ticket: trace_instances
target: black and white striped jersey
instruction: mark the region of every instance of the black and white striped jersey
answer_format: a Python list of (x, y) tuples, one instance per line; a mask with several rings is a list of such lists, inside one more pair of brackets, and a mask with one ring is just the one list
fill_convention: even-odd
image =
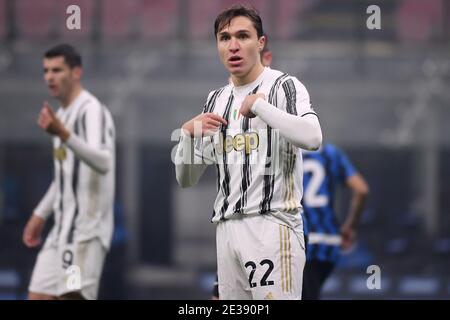
[(64, 143), (58, 138), (53, 138), (54, 172), (53, 188), (55, 193), (53, 199), (53, 209), (55, 225), (50, 235), (51, 241), (59, 243), (69, 243), (91, 239), (96, 237), (100, 238), (105, 247), (109, 249), (113, 228), (113, 206), (115, 187), (115, 128), (112, 116), (107, 108), (99, 102), (97, 98), (84, 89), (73, 102), (66, 108), (59, 108), (56, 114), (68, 130), (93, 150), (108, 150), (111, 156), (109, 170), (105, 173), (98, 172)]
[(298, 219), (298, 213), (301, 208), (302, 189), (301, 154), (296, 147), (258, 117), (252, 118), (243, 117), (239, 112), (242, 102), (247, 95), (257, 93), (264, 93), (267, 101), (274, 106), (290, 114), (301, 116), (313, 113), (308, 92), (301, 82), (297, 78), (266, 67), (262, 73), (253, 83), (240, 87), (236, 87), (231, 84), (210, 93), (203, 111), (215, 113), (223, 117), (228, 122), (228, 126), (223, 126), (218, 134), (200, 139), (195, 139), (194, 145), (195, 159), (201, 158), (204, 163), (215, 164), (217, 171), (217, 196), (215, 201), (212, 221), (217, 222), (242, 215), (262, 214), (269, 213), (273, 214), (280, 213), (289, 219)]

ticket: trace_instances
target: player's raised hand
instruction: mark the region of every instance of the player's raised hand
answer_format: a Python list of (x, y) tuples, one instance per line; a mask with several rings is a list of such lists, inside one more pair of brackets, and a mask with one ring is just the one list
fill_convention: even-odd
[(204, 113), (197, 116), (185, 123), (182, 127), (183, 130), (192, 137), (195, 137), (212, 135), (219, 130), (221, 125), (227, 125), (227, 121), (219, 115), (212, 113)]
[(23, 242), (27, 247), (32, 248), (38, 246), (41, 242), (41, 236), (43, 229), (45, 225), (45, 220), (34, 214), (33, 214), (28, 221), (24, 229), (23, 236)]
[(60, 137), (64, 141), (66, 141), (69, 135), (68, 131), (66, 129), (62, 123), (55, 114), (53, 110), (46, 100), (45, 101), (39, 115), (38, 120), (38, 125), (52, 135), (56, 135)]
[(52, 123), (54, 120), (56, 118), (52, 109), (49, 105), (47, 101), (45, 101), (39, 115), (38, 120), (38, 125), (45, 130), (49, 131), (52, 127)]
[(255, 93), (257, 94), (247, 95), (242, 104), (239, 112), (244, 116), (249, 118), (253, 118), (257, 116), (251, 111), (251, 109), (252, 107), (257, 98), (262, 97), (260, 98), (265, 99), (265, 95), (262, 93)]

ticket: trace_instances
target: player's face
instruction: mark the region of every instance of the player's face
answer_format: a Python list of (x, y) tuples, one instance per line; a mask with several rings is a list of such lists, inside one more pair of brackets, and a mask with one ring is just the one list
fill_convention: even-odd
[(79, 67), (71, 68), (65, 63), (65, 59), (61, 56), (62, 57), (44, 58), (43, 62), (44, 72), (44, 79), (48, 87), (49, 93), (52, 97), (63, 100), (70, 95), (73, 89), (75, 84), (79, 79), (81, 69)]
[(230, 24), (218, 32), (217, 37), (218, 52), (222, 63), (234, 78), (244, 78), (248, 76), (258, 68), (262, 67), (260, 59), (260, 52), (264, 46), (265, 38), (263, 37), (258, 39), (257, 32), (251, 20), (246, 17), (240, 16), (232, 19)]

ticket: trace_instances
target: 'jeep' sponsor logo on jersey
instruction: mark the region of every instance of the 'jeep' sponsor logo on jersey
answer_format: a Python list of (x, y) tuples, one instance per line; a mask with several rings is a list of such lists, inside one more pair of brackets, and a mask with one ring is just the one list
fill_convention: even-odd
[(238, 151), (244, 151), (248, 156), (252, 151), (257, 149), (259, 145), (259, 137), (258, 133), (254, 132), (249, 132), (245, 133), (239, 133), (233, 136), (228, 134), (224, 139), (221, 133), (219, 137), (219, 142), (216, 146), (216, 150), (218, 153), (222, 153), (222, 150), (229, 154), (232, 150)]
[(64, 161), (67, 157), (67, 153), (66, 148), (62, 147), (61, 147), (54, 149), (54, 156), (57, 160), (62, 161)]

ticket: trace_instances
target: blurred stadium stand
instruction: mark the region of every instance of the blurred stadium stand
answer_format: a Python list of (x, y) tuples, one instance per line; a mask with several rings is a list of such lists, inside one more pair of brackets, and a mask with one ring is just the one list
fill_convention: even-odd
[[(48, 98), (41, 74), (42, 53), (54, 44), (65, 41), (75, 44), (83, 54), (85, 86), (97, 95), (113, 112), (118, 130), (117, 215), (123, 214), (124, 220), (116, 229), (117, 243), (109, 257), (101, 298), (168, 299), (208, 299), (214, 278), (215, 264), (215, 229), (209, 222), (215, 190), (215, 172), (211, 169), (197, 188), (183, 190), (177, 187), (170, 157), (176, 139), (171, 139), (173, 130), (200, 111), (207, 93), (224, 84), (227, 76), (217, 57), (212, 26), (217, 12), (236, 1), (182, 0), (66, 0), (0, 0), (0, 183), (0, 299), (24, 299), (36, 252), (25, 249), (20, 240), (25, 221), (44, 192), (52, 176), (50, 141), (35, 124), (42, 101)], [(448, 90), (450, 83), (450, 1), (441, 0), (425, 1), (408, 0), (390, 1), (259, 0), (242, 2), (252, 4), (261, 12), (274, 56), (273, 66), (297, 76), (308, 87), (314, 108), (319, 112), (325, 140), (343, 148), (370, 183), (371, 194), (361, 227), (359, 243), (353, 251), (344, 256), (332, 278), (327, 282), (324, 297), (330, 299), (448, 299), (450, 295), (450, 167), (450, 95)], [(82, 30), (69, 31), (65, 26), (66, 9), (69, 4), (79, 4), (82, 14)], [(366, 7), (376, 3), (381, 7), (382, 30), (366, 29)], [(382, 290), (368, 290), (366, 268), (372, 264), (380, 265), (382, 275)], [(343, 191), (337, 205), (341, 214), (345, 214), (348, 195)]]
[(0, 0), (0, 39), (3, 40), (6, 38), (8, 22), (7, 18), (6, 1), (7, 0)]
[(112, 41), (116, 41), (120, 39), (129, 39), (133, 37), (137, 28), (136, 21), (132, 20), (139, 12), (139, 2), (132, 0), (127, 0), (116, 2), (112, 2), (107, 0), (103, 0), (101, 8), (102, 8), (101, 14), (102, 18), (101, 23), (101, 33), (105, 39)]
[(13, 10), (15, 14), (14, 19), (14, 28), (17, 32), (19, 36), (25, 39), (31, 38), (41, 40), (52, 36), (52, 32), (54, 28), (53, 24), (55, 15), (55, 2), (50, 0), (37, 1), (23, 0), (13, 1), (14, 5)]

